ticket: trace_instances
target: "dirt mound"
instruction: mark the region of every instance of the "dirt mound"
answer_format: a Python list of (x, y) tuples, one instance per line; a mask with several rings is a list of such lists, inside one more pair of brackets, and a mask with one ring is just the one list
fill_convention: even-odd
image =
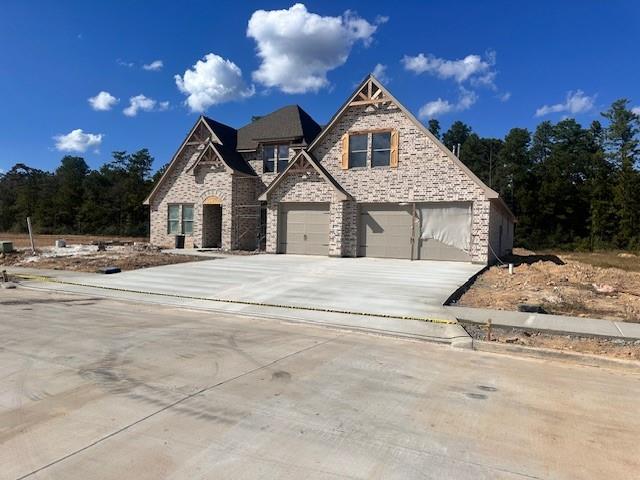
[(539, 304), (549, 313), (627, 321), (640, 323), (640, 272), (628, 271), (618, 268), (604, 268), (575, 260), (569, 255), (559, 255), (561, 262), (540, 260), (529, 263), (524, 261), (514, 267), (514, 274), (510, 275), (507, 268), (494, 266), (481, 275), (467, 292), (459, 300), (458, 305), (464, 306), (490, 308), (502, 310), (516, 310), (519, 304)]

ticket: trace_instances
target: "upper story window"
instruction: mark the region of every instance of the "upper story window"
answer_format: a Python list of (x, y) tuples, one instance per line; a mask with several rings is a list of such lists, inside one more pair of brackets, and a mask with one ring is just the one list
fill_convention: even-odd
[(274, 172), (280, 173), (285, 169), (288, 164), (289, 158), (289, 145), (265, 145), (262, 150), (263, 160), (263, 170), (265, 173)]
[(367, 167), (368, 140), (368, 134), (356, 134), (354, 135), (350, 135), (349, 142), (349, 168)]
[(395, 168), (398, 164), (398, 132), (395, 130), (375, 130), (377, 131), (345, 133), (342, 138), (342, 169), (372, 167), (390, 167)]
[(379, 133), (372, 133), (372, 148), (371, 165), (372, 167), (385, 166), (389, 166), (391, 157), (391, 132), (381, 132)]

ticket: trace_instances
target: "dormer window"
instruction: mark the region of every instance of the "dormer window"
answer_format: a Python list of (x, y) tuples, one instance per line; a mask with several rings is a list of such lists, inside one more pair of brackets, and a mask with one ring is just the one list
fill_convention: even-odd
[(265, 145), (262, 150), (263, 160), (263, 171), (267, 173), (271, 172), (278, 173), (282, 172), (287, 167), (289, 159), (289, 145)]

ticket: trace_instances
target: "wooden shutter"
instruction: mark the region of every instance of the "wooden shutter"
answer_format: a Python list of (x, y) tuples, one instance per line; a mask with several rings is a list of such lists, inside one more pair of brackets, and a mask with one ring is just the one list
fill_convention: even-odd
[(397, 130), (393, 130), (391, 133), (391, 142), (390, 163), (390, 167), (397, 168), (398, 164), (399, 137), (399, 134)]
[(345, 170), (349, 168), (349, 135), (350, 134), (346, 133), (342, 136), (342, 155), (341, 168)]

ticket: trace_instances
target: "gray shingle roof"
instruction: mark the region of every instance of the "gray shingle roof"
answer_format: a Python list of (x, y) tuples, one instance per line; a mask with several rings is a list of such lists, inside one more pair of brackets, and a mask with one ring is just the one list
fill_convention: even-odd
[(221, 141), (223, 145), (215, 145), (226, 164), (234, 170), (251, 175), (257, 175), (237, 150), (237, 132), (234, 128), (216, 121), (203, 115), (204, 120), (214, 133)]
[(237, 139), (237, 150), (256, 150), (260, 141), (273, 141), (278, 140), (291, 139), (303, 145), (308, 145), (317, 135), (320, 132), (321, 128), (310, 115), (297, 105), (290, 105), (279, 109), (254, 121), (238, 130)]

